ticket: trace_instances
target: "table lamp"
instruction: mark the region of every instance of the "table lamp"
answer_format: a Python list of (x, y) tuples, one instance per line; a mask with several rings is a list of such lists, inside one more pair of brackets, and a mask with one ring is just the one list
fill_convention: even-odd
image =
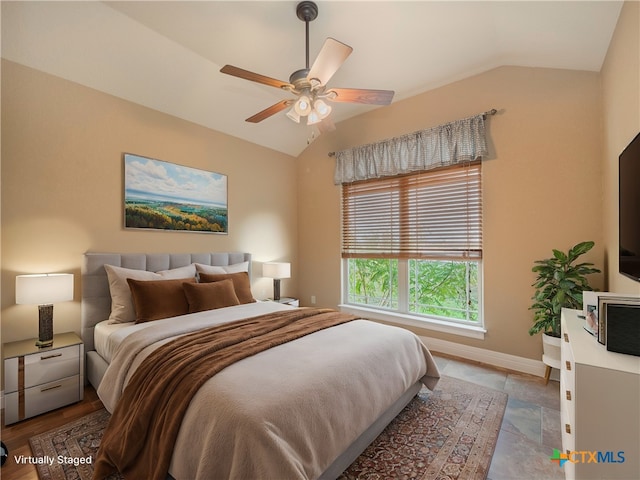
[(274, 278), (274, 293), (273, 300), (280, 300), (280, 280), (284, 278), (290, 278), (291, 274), (291, 269), (290, 271), (291, 264), (284, 262), (267, 262), (263, 264), (263, 277)]
[(39, 305), (39, 336), (36, 345), (41, 348), (53, 345), (53, 302), (73, 301), (73, 274), (62, 273), (60, 274), (44, 274), (22, 275), (16, 276), (16, 304), (35, 304)]

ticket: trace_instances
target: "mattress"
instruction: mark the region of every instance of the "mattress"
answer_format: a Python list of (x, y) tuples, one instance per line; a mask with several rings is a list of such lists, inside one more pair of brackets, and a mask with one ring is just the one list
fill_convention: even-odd
[(94, 330), (94, 343), (95, 349), (101, 357), (110, 364), (113, 354), (122, 340), (127, 336), (136, 324), (134, 322), (128, 323), (113, 323), (107, 320), (97, 323)]

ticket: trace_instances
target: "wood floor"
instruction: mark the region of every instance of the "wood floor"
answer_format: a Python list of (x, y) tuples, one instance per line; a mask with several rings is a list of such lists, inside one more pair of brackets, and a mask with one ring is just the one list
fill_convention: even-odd
[(28, 443), (29, 438), (37, 434), (56, 428), (97, 410), (103, 407), (93, 387), (87, 385), (84, 392), (84, 398), (81, 402), (26, 420), (4, 427), (4, 410), (2, 416), (2, 430), (1, 439), (8, 449), (9, 457), (1, 469), (0, 476), (3, 480), (38, 480), (36, 466), (27, 464), (16, 464), (13, 457), (21, 455), (31, 456), (32, 452)]

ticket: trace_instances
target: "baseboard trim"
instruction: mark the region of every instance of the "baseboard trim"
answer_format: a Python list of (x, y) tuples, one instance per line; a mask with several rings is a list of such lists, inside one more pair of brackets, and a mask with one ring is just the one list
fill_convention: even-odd
[[(429, 337), (420, 336), (420, 338), (429, 349), (436, 353), (440, 353), (470, 360), (497, 367), (542, 377), (545, 375), (546, 365), (540, 360), (534, 360), (526, 358), (457, 343)], [(559, 371), (555, 369), (552, 372), (551, 379), (555, 380), (559, 380)]]

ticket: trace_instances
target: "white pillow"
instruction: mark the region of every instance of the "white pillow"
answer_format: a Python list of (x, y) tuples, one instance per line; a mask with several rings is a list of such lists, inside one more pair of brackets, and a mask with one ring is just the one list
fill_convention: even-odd
[(130, 278), (136, 280), (150, 280), (177, 279), (195, 277), (195, 266), (192, 264), (188, 266), (169, 270), (165, 270), (157, 273), (141, 270), (124, 268), (105, 264), (104, 267), (107, 274), (111, 298), (111, 313), (109, 319), (109, 323), (123, 323), (135, 321), (136, 316), (130, 289), (126, 279)]
[(225, 266), (213, 266), (197, 263), (194, 264), (198, 273), (215, 274), (237, 273), (240, 272), (248, 272), (249, 268), (249, 261), (239, 263)]
[(227, 273), (222, 266), (212, 266), (203, 264), (195, 263), (196, 269), (198, 274), (202, 273), (213, 274), (223, 274)]
[(189, 265), (168, 270), (158, 271), (157, 273), (165, 279), (182, 279), (187, 278), (196, 277), (196, 268), (194, 263)]
[(230, 273), (247, 272), (249, 271), (249, 262), (247, 261), (223, 267), (226, 273)]

